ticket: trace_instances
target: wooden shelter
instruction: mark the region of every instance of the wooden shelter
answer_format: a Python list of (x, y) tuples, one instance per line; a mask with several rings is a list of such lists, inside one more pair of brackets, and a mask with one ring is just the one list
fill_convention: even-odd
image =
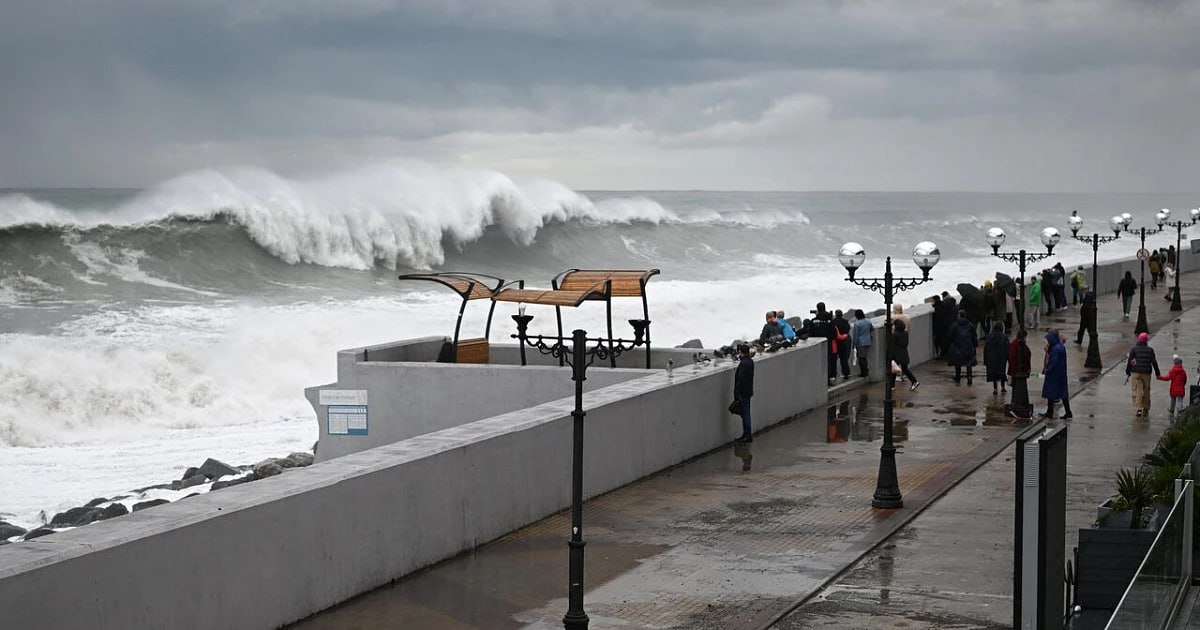
[[(513, 284), (523, 288), (524, 281), (507, 282), (502, 279), (485, 274), (461, 272), (440, 273), (410, 274), (400, 275), (398, 280), (405, 281), (413, 280), (433, 282), (451, 289), (461, 297), (462, 301), (457, 317), (454, 334), (449, 356), (439, 357), (439, 361), (462, 363), (487, 364), (490, 359), (489, 335), (495, 307), (495, 295)], [(482, 337), (459, 340), (463, 316), (468, 302), (486, 298), (490, 303), (485, 329)]]

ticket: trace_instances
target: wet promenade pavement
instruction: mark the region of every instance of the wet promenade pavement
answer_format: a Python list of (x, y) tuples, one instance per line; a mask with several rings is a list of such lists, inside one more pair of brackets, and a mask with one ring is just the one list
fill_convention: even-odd
[[(587, 502), (584, 512), (586, 551), (585, 607), (593, 628), (766, 628), (777, 622), (776, 628), (995, 628), (1011, 626), (1013, 464), (1011, 443), (1021, 428), (1004, 417), (1002, 400), (980, 376), (972, 386), (954, 384), (949, 369), (932, 362), (915, 370), (923, 385), (915, 392), (896, 388), (898, 465), (905, 508), (886, 512), (869, 507), (879, 459), (882, 387), (878, 384), (846, 390), (828, 405), (757, 435), (752, 445), (731, 445)], [(292, 626), (299, 629), (404, 628), (560, 628), (565, 606), (568, 517), (561, 513)], [(1136, 463), (1153, 445), (1165, 425), (1166, 385), (1155, 389), (1155, 412), (1149, 422), (1133, 420), (1122, 369), (1077, 392), (1069, 439), (1068, 548), (1074, 545), (1074, 529), (1091, 525), (1097, 504), (1110, 493), (1116, 467)], [(1101, 339), (1105, 366), (1120, 365), (1131, 341), (1133, 324), (1120, 322), (1115, 296), (1101, 302)], [(1184, 326), (1171, 324), (1153, 341), (1165, 366), (1177, 343), (1190, 371), (1196, 365), (1196, 318), (1189, 314)], [(1070, 373), (1074, 390), (1096, 375), (1082, 370), (1083, 348), (1069, 343)], [(1147, 293), (1152, 331), (1170, 321), (1164, 300)], [(1184, 276), (1184, 305), (1197, 304), (1200, 273)], [(1074, 310), (1042, 323), (1061, 326), (1073, 338), (1077, 321)], [(1040, 335), (1031, 335), (1035, 361), (1040, 360)], [(1031, 396), (1036, 400), (1041, 381), (1030, 379)]]

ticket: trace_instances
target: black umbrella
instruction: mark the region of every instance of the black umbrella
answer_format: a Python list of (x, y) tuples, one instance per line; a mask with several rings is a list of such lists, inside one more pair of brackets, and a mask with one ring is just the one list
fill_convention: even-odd
[(1002, 291), (1010, 296), (1015, 296), (1017, 288), (1014, 279), (1010, 276), (1001, 272), (996, 272), (995, 277), (995, 287), (998, 291)]
[(970, 283), (959, 283), (956, 288), (961, 297), (964, 302), (973, 302), (982, 304), (983, 300), (983, 294), (980, 288)]

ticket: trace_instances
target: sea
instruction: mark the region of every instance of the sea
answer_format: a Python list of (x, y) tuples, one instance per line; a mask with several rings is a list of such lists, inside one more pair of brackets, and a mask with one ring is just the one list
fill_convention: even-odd
[[(145, 189), (0, 189), (0, 519), (28, 527), (67, 507), (173, 479), (210, 456), (237, 465), (311, 449), (318, 436), (316, 416), (302, 394), (305, 387), (334, 381), (336, 350), (418, 336), (452, 334), (459, 301), (453, 293), (432, 283), (400, 282), (397, 275), (430, 270), (481, 272), (543, 288), (564, 268), (660, 269), (647, 290), (655, 344), (675, 345), (696, 337), (710, 348), (757, 334), (767, 309), (804, 317), (821, 300), (833, 308), (880, 308), (883, 297), (850, 284), (835, 255), (845, 241), (861, 242), (869, 257), (860, 275), (881, 275), (888, 255), (897, 275), (919, 275), (910, 254), (920, 240), (937, 243), (942, 257), (929, 282), (897, 299), (908, 306), (965, 281), (977, 284), (1016, 267), (992, 257), (983, 234), (992, 225), (1007, 230), (1006, 249), (1041, 250), (1038, 235), (1045, 226), (1057, 226), (1067, 239), (1056, 248), (1056, 259), (1068, 266), (1091, 263), (1091, 247), (1070, 240), (1065, 217), (1078, 210), (1088, 230), (1105, 232), (1109, 216), (1129, 211), (1144, 226), (1161, 207), (1183, 212), (1200, 202), (1196, 194), (1077, 194), (934, 192), (579, 191), (552, 181), (519, 181), (496, 171), (445, 168), (406, 162), (382, 163), (309, 177), (287, 177), (255, 167), (188, 172)], [(565, 327), (601, 331), (605, 309), (587, 304), (565, 315)], [(499, 343), (511, 336), (514, 305), (500, 304), (490, 338)], [(479, 301), (467, 308), (462, 336), (481, 335), (488, 307)], [(1100, 260), (1130, 257), (1139, 244), (1123, 239), (1100, 250)], [(638, 300), (615, 300), (614, 321), (641, 316)], [(531, 331), (550, 331), (553, 312), (530, 307)], [(1173, 243), (1174, 233), (1150, 237), (1148, 247)]]

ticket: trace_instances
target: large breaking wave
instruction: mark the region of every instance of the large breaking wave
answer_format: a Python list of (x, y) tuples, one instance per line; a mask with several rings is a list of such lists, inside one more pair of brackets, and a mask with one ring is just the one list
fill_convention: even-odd
[(765, 227), (808, 222), (802, 213), (749, 213), (742, 211), (703, 210), (679, 214), (646, 197), (622, 197), (595, 201), (557, 182), (539, 181), (519, 184), (495, 171), (439, 168), (426, 165), (390, 162), (314, 179), (290, 179), (262, 169), (208, 170), (186, 174), (154, 187), (111, 209), (66, 209), (17, 194), (0, 197), (0, 239), (34, 231), (111, 233), (115, 230), (177, 230), (189, 223), (229, 223), (240, 227), (255, 244), (282, 261), (352, 269), (436, 267), (445, 261), (447, 247), (462, 248), (495, 230), (520, 246), (531, 246), (541, 229), (553, 223), (578, 223), (586, 226), (648, 224), (717, 224)]

